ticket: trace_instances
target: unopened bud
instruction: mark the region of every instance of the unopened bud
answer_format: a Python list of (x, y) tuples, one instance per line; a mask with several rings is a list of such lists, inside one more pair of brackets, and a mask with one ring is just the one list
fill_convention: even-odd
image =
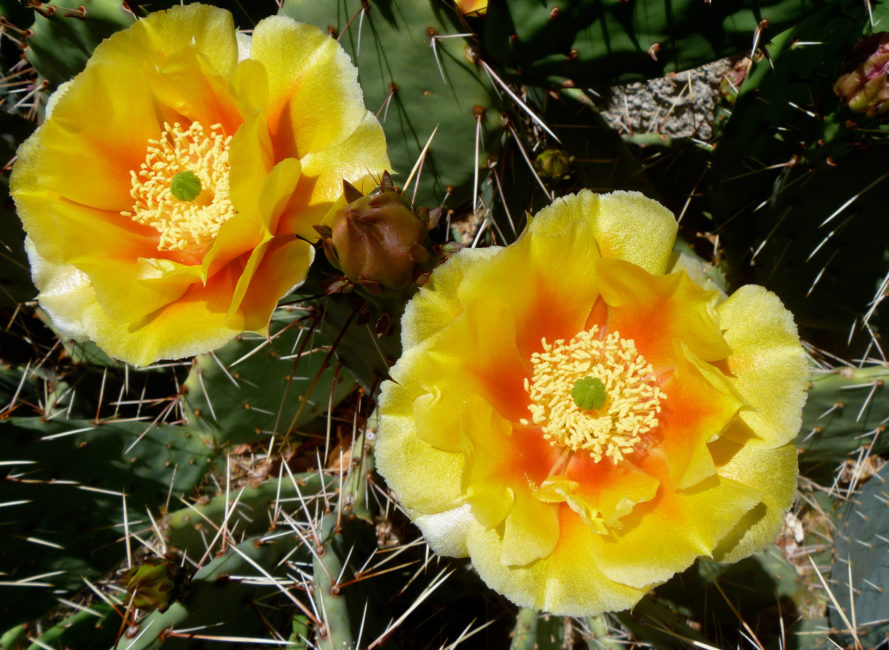
[(834, 86), (834, 90), (852, 111), (863, 113), (871, 117), (889, 112), (889, 33), (881, 32), (863, 39), (855, 46), (850, 59), (850, 70), (839, 78)]
[(400, 289), (410, 285), (418, 268), (429, 260), (430, 254), (426, 246), (427, 238), (427, 223), (417, 215), (408, 201), (397, 191), (384, 191), (378, 194), (361, 197), (353, 201), (339, 211), (331, 222), (331, 238), (325, 241), (325, 252), (332, 263), (342, 270), (349, 279), (369, 287), (377, 285), (385, 288)]
[(556, 180), (562, 179), (567, 176), (570, 171), (574, 158), (564, 151), (560, 149), (551, 148), (545, 150), (539, 154), (536, 159), (536, 166), (540, 174), (545, 177)]

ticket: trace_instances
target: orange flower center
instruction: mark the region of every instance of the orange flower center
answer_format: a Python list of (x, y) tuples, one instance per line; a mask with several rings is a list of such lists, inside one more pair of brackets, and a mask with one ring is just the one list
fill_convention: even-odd
[[(528, 407), (532, 418), (521, 422), (539, 426), (550, 444), (575, 451), (587, 451), (596, 463), (607, 457), (615, 464), (632, 451), (646, 433), (657, 426), (662, 401), (666, 396), (660, 388), (651, 366), (637, 350), (633, 340), (621, 338), (615, 331), (602, 338), (596, 325), (589, 330), (580, 332), (568, 341), (560, 339), (551, 344), (542, 339), (543, 351), (531, 354), (532, 378), (525, 380), (525, 388), (532, 402)], [(604, 398), (587, 401), (578, 398), (579, 389), (591, 381), (604, 385)], [(598, 408), (585, 408), (594, 402)]]
[(158, 139), (149, 141), (145, 160), (138, 170), (131, 170), (131, 195), (134, 201), (133, 210), (120, 213), (140, 224), (154, 227), (160, 234), (158, 251), (191, 250), (205, 248), (214, 240), (222, 224), (236, 214), (229, 197), (229, 164), (228, 159), (231, 137), (225, 134), (220, 124), (214, 124), (207, 130), (200, 122), (192, 122), (186, 129), (179, 124), (164, 124), (164, 130)]

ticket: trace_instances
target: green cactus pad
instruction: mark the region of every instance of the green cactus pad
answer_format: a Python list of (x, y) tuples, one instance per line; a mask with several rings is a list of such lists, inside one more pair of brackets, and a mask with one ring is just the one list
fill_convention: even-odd
[(887, 398), (889, 370), (880, 366), (858, 369), (847, 367), (812, 374), (807, 402), (803, 412), (803, 424), (797, 440), (801, 473), (823, 484), (831, 485), (837, 464), (854, 458), (862, 450), (870, 448), (871, 453), (882, 454), (889, 452), (889, 436), (884, 434), (884, 424), (889, 416), (889, 404)]
[(300, 428), (323, 415), (355, 388), (355, 381), (347, 369), (339, 369), (333, 356), (325, 366), (329, 350), (319, 336), (310, 328), (302, 329), (291, 314), (279, 314), (272, 324), (272, 332), (269, 339), (254, 337), (238, 339), (211, 353), (197, 356), (185, 384), (186, 416), (191, 424), (210, 435), (220, 444), (268, 440), (272, 435), (284, 436), (292, 428)]
[(403, 183), (430, 136), (437, 131), (425, 163), (415, 201), (417, 205), (436, 206), (452, 187), (451, 202), (458, 202), (470, 196), (474, 173), (473, 155), (479, 114), (483, 131), (479, 163), (485, 165), (488, 155), (497, 151), (499, 102), (486, 75), (472, 58), (477, 50), (475, 43), (462, 36), (452, 37), (466, 32), (455, 11), (436, 0), (415, 0), (409, 7), (390, 2), (370, 2), (365, 16), (359, 16), (363, 3), (358, 0), (286, 0), (280, 13), (328, 30), (337, 35), (345, 29), (340, 42), (356, 64), (368, 109), (379, 114), (379, 119), (385, 131), (396, 181)]
[(526, 0), (510, 0), (489, 3), (483, 34), (485, 48), (499, 65), (513, 71), (520, 82), (544, 85), (561, 84), (567, 80), (578, 86), (605, 85), (654, 77), (700, 65), (733, 54), (749, 51), (753, 34), (762, 20), (769, 20), (769, 33), (798, 21), (820, 4), (814, 1), (782, 0), (767, 3), (745, 2), (703, 4), (694, 0), (674, 0), (670, 2), (638, 2), (579, 0), (568, 2), (553, 0), (530, 2)]
[(45, 581), (52, 587), (31, 588), (26, 599), (11, 587), (0, 587), (0, 629), (42, 613), (57, 600), (54, 593), (76, 592), (83, 588), (83, 577), (97, 579), (126, 555), (121, 539), (124, 514), (122, 493), (126, 493), (127, 517), (134, 527), (143, 528), (147, 508), (155, 513), (168, 500), (190, 495), (210, 467), (213, 456), (208, 446), (193, 432), (182, 426), (152, 425), (151, 421), (96, 424), (88, 420), (46, 421), (40, 418), (12, 417), (0, 423), (0, 458), (22, 460), (22, 465), (4, 468), (9, 476), (20, 476), (29, 480), (0, 482), (0, 503), (18, 503), (6, 509), (15, 522), (4, 527), (0, 536), (0, 565), (15, 568), (6, 581), (44, 573), (61, 572)]
[[(883, 465), (882, 469), (870, 478), (857, 496), (850, 501), (844, 511), (835, 541), (836, 560), (830, 572), (830, 584), (838, 603), (845, 608), (846, 617), (851, 619), (853, 597), (857, 634), (864, 647), (875, 647), (884, 642), (889, 630), (886, 615), (889, 609), (889, 519), (889, 465)], [(839, 630), (848, 629), (839, 613), (832, 606), (828, 614), (832, 628)], [(845, 642), (849, 642), (849, 635), (842, 635)]]

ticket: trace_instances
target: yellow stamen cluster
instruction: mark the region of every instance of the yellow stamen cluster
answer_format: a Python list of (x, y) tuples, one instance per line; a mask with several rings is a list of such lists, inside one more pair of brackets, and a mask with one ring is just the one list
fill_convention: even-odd
[[(206, 129), (198, 122), (192, 122), (186, 129), (179, 124), (164, 124), (164, 130), (158, 139), (149, 141), (145, 160), (138, 170), (131, 170), (131, 195), (134, 201), (133, 210), (121, 213), (137, 222), (157, 229), (160, 234), (158, 250), (192, 250), (204, 248), (214, 240), (222, 224), (236, 214), (229, 197), (229, 166), (228, 159), (231, 137), (225, 134), (220, 124), (215, 124)], [(174, 177), (185, 171), (192, 172), (200, 181), (200, 193), (191, 201), (180, 200), (173, 195), (171, 188)]]
[[(646, 433), (657, 426), (662, 401), (665, 397), (658, 384), (652, 368), (637, 350), (633, 340), (623, 338), (615, 331), (600, 339), (598, 327), (594, 326), (589, 330), (580, 332), (569, 341), (560, 339), (550, 344), (543, 338), (543, 351), (531, 355), (533, 371), (531, 379), (525, 379), (525, 389), (530, 397), (531, 423), (541, 427), (545, 438), (553, 444), (577, 451), (587, 451), (596, 463), (607, 457), (615, 464), (630, 453)], [(596, 377), (605, 385), (606, 399), (599, 409), (584, 410), (576, 404), (571, 392), (577, 381), (587, 377)]]

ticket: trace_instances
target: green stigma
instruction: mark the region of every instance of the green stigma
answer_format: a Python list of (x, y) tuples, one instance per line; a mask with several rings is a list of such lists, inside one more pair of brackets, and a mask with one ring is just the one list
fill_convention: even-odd
[(571, 391), (571, 395), (576, 405), (580, 408), (586, 410), (592, 410), (601, 408), (605, 402), (607, 397), (604, 383), (597, 378), (587, 376), (576, 381)]
[(202, 187), (200, 179), (191, 171), (184, 171), (175, 175), (171, 182), (170, 191), (175, 198), (182, 201), (190, 202), (195, 200), (202, 191)]

